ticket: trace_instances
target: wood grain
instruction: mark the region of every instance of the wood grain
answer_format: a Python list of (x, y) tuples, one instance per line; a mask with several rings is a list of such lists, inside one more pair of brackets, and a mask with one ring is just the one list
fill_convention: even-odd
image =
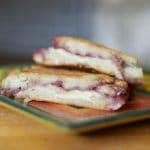
[(60, 149), (65, 150), (79, 150), (83, 149), (90, 150), (128, 150), (150, 150), (150, 143), (149, 141), (150, 137), (150, 120), (146, 120), (141, 122), (139, 122), (132, 124), (124, 125), (107, 129), (97, 131), (89, 133), (83, 134), (70, 134), (55, 130), (37, 122), (23, 115), (4, 107), (0, 105), (0, 150), (25, 150), (23, 149), (32, 150), (47, 150), (51, 149), (56, 150)]

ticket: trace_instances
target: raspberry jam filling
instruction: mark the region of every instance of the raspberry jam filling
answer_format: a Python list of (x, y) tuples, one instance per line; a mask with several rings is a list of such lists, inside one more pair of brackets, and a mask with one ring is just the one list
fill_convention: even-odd
[(71, 48), (64, 43), (59, 43), (55, 37), (51, 39), (52, 44), (53, 46), (56, 50), (60, 48), (64, 49), (64, 50), (73, 54), (78, 55), (84, 57), (92, 57), (96, 58), (97, 57), (103, 59), (110, 59), (114, 62), (118, 64), (117, 66), (123, 66), (124, 64), (123, 60), (116, 55), (113, 55), (105, 57), (104, 56), (98, 55), (91, 53), (87, 52), (89, 53), (83, 54), (79, 53), (79, 52), (77, 49), (76, 52), (73, 52), (72, 48)]
[[(114, 65), (115, 63), (115, 65), (118, 69), (123, 79), (124, 77), (125, 79), (124, 73), (123, 71), (126, 66), (127, 66), (123, 60), (119, 57), (115, 55), (110, 55), (106, 57), (105, 55), (105, 57), (101, 55), (99, 55), (92, 53), (89, 52), (82, 54), (77, 50), (76, 51), (72, 51), (69, 47), (64, 46), (60, 47), (58, 47), (55, 45), (54, 44), (53, 50), (62, 50), (62, 49), (67, 52), (77, 56), (84, 57), (93, 58), (97, 58), (105, 60), (111, 60)], [(40, 51), (36, 52), (35, 52), (34, 56), (36, 56), (40, 55), (41, 57), (43, 62), (47, 61), (46, 54), (47, 56), (47, 51), (51, 51), (51, 49), (41, 49)]]
[[(92, 84), (86, 87), (82, 88), (78, 86), (74, 86), (69, 88), (65, 87), (65, 86), (64, 82), (60, 80), (56, 80), (55, 82), (47, 83), (41, 83), (40, 81), (36, 81), (36, 83), (33, 79), (33, 81), (29, 82), (31, 84), (28, 84), (25, 86), (21, 88), (21, 87), (16, 88), (12, 89), (4, 89), (3, 92), (4, 90), (3, 94), (9, 97), (13, 97), (14, 96), (21, 91), (27, 90), (27, 89), (36, 87), (37, 86), (45, 87), (52, 86), (61, 88), (66, 91), (78, 90), (81, 91), (94, 91), (98, 93), (100, 93), (106, 96), (106, 97), (110, 97), (114, 99), (116, 99), (121, 96), (126, 95), (127, 91), (127, 89), (119, 86), (115, 84), (111, 83), (98, 82), (94, 84)], [(110, 94), (109, 91), (110, 90), (106, 91), (102, 91), (101, 89), (103, 86), (107, 86), (113, 90), (114, 94)]]

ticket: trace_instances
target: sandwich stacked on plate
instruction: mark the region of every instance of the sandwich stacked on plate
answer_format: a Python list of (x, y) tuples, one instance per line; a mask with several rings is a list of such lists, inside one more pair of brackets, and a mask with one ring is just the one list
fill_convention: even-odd
[(107, 110), (116, 110), (120, 108), (125, 104), (128, 99), (130, 95), (130, 86), (135, 87), (141, 85), (143, 82), (143, 73), (142, 68), (137, 66), (137, 59), (131, 56), (125, 54), (121, 52), (111, 49), (101, 45), (96, 44), (86, 40), (77, 38), (61, 36), (52, 38), (52, 46), (47, 49), (43, 49), (34, 53), (33, 56), (33, 60), (39, 65), (27, 68), (20, 72), (13, 72), (4, 79), (2, 83), (2, 87), (4, 91), (4, 95), (18, 99), (28, 102), (32, 100), (53, 102), (78, 106), (85, 107)]

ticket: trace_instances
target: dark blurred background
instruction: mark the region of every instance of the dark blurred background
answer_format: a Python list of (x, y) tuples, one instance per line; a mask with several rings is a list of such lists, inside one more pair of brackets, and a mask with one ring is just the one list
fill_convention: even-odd
[(150, 35), (150, 0), (0, 0), (0, 63), (5, 63), (31, 61), (33, 51), (34, 51), (43, 47), (48, 47), (50, 44), (50, 37), (57, 35), (68, 35), (86, 38), (96, 42), (104, 44), (108, 46), (116, 49), (120, 49), (130, 54), (135, 55), (141, 59), (140, 63), (146, 70), (150, 70), (150, 41), (149, 43)]

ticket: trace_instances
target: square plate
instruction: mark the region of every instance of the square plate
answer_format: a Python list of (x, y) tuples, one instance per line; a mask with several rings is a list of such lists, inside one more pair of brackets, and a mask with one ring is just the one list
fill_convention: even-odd
[[(0, 103), (8, 107), (33, 118), (47, 125), (55, 127), (60, 127), (57, 129), (62, 129), (65, 131), (81, 132), (85, 132), (93, 130), (99, 128), (104, 128), (120, 124), (122, 124), (150, 118), (150, 75), (145, 73), (144, 77), (145, 83), (143, 88), (137, 90), (135, 97), (131, 100), (119, 110), (114, 112), (115, 111), (103, 111), (95, 109), (76, 107), (68, 105), (52, 103), (50, 102), (44, 102), (32, 101), (27, 104), (22, 103), (16, 100), (10, 99), (3, 96), (0, 96)], [(6, 65), (0, 67), (0, 81), (13, 69), (21, 69), (22, 67), (27, 65)]]

